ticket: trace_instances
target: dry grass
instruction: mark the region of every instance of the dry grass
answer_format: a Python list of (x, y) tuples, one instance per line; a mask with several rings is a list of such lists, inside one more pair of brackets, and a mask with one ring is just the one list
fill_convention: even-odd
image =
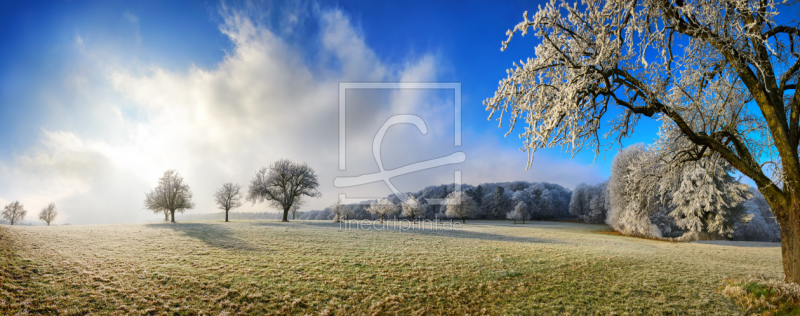
[(796, 284), (788, 283), (773, 279), (767, 279), (762, 276), (751, 276), (741, 279), (735, 279), (727, 280), (727, 284), (722, 287), (720, 292), (724, 295), (729, 297), (748, 314), (759, 315), (800, 315), (800, 285)]
[(724, 280), (756, 274), (778, 279), (782, 274), (778, 244), (671, 243), (596, 233), (608, 228), (602, 225), (542, 222), (515, 225), (503, 222), (471, 222), (456, 231), (421, 230), (400, 232), (384, 231), (340, 230), (336, 223), (299, 221), (290, 223), (268, 222), (210, 222), (169, 224), (50, 227), (1, 227), (0, 235), (0, 313), (119, 314), (535, 314), (738, 314), (743, 310), (717, 291)]

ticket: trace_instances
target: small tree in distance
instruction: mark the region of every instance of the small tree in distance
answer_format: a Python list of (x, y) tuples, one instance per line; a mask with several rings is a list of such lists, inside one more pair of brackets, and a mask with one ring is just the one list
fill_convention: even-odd
[(288, 222), (288, 212), (301, 203), (301, 198), (305, 196), (314, 197), (321, 195), (317, 190), (318, 185), (318, 180), (314, 171), (306, 163), (296, 163), (286, 159), (281, 159), (272, 164), (269, 168), (262, 168), (257, 172), (250, 185), (246, 200), (250, 201), (254, 204), (257, 202), (269, 201), (273, 206), (281, 208), (283, 212), (282, 222)]
[(424, 205), (417, 199), (410, 195), (409, 195), (407, 199), (401, 204), (402, 208), (402, 215), (411, 217), (412, 222), (415, 221), (416, 216), (421, 216)]
[(18, 201), (14, 201), (5, 206), (2, 215), (5, 220), (9, 221), (10, 225), (14, 225), (17, 222), (21, 221), (25, 216), (27, 212), (22, 204)]
[(347, 220), (350, 214), (350, 208), (346, 205), (342, 204), (337, 200), (331, 207), (331, 212), (335, 214), (334, 221), (335, 222), (339, 222), (343, 220)]
[(454, 191), (447, 196), (446, 201), (446, 210), (445, 215), (452, 217), (461, 218), (463, 223), (465, 223), (465, 218), (474, 216), (476, 211), (476, 206), (474, 201), (472, 198), (460, 191)]
[(144, 203), (144, 207), (156, 213), (167, 212), (171, 218), (171, 222), (175, 222), (174, 216), (176, 211), (183, 212), (187, 209), (191, 209), (195, 206), (192, 200), (192, 194), (188, 185), (184, 183), (184, 179), (174, 170), (167, 170), (159, 180), (158, 186), (150, 192), (146, 193), (146, 197)]
[(518, 202), (515, 207), (511, 212), (507, 213), (507, 218), (513, 220), (516, 225), (516, 220), (521, 220), (524, 225), (525, 221), (525, 217), (527, 212), (527, 204), (523, 202)]
[(240, 185), (229, 182), (223, 185), (214, 195), (215, 201), (219, 209), (224, 210), (225, 212), (225, 222), (229, 222), (229, 212), (232, 208), (236, 208), (241, 206), (242, 204), (240, 200), (241, 196), (241, 189)]
[(54, 203), (50, 203), (47, 207), (43, 208), (39, 214), (39, 219), (46, 222), (48, 227), (50, 224), (54, 219), (56, 217), (57, 213), (55, 210), (55, 205)]
[(385, 198), (374, 202), (368, 207), (367, 207), (366, 211), (371, 214), (378, 215), (382, 224), (385, 216), (387, 216), (396, 213), (398, 209), (396, 205), (389, 200)]

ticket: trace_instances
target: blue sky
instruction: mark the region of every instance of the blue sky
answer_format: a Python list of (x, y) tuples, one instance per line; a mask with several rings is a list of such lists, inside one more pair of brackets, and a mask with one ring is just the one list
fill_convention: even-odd
[[(246, 184), (256, 169), (280, 158), (306, 161), (319, 172), (323, 197), (307, 201), (306, 210), (330, 205), (344, 189), (332, 186), (333, 177), (376, 171), (371, 152), (372, 136), (389, 114), (414, 113), (424, 118), (432, 131), (426, 136), (408, 127), (396, 127), (387, 137), (383, 150), (388, 165), (399, 166), (464, 150), (468, 162), (398, 179), (397, 185), (409, 191), (453, 180), (452, 170), (462, 170), (464, 182), (472, 183), (519, 180), (555, 182), (571, 188), (579, 182), (596, 183), (607, 179), (613, 151), (594, 159), (594, 152), (579, 153), (574, 159), (557, 149), (539, 151), (531, 170), (525, 171), (526, 154), (518, 150), (522, 140), (488, 119), (482, 101), (492, 95), (512, 62), (533, 56), (534, 39), (517, 37), (505, 53), (499, 50), (506, 31), (521, 20), (523, 11), (535, 11), (539, 3), (526, 1), (498, 3), (468, 1), (457, 6), (437, 1), (381, 1), (220, 3), (212, 1), (74, 1), (49, 2), (11, 1), (0, 5), (0, 94), (0, 136), (0, 204), (19, 199), (34, 212), (53, 200), (62, 210), (61, 223), (105, 223), (159, 220), (141, 207), (141, 199), (165, 169), (176, 168), (195, 190), (196, 212), (215, 212), (210, 196), (215, 188), (228, 180)], [(452, 96), (431, 91), (383, 92), (353, 96), (355, 114), (348, 114), (348, 157), (363, 157), (347, 163), (355, 169), (342, 172), (336, 169), (338, 82), (461, 82), (463, 147), (452, 147)], [(658, 129), (656, 122), (645, 118), (628, 144), (652, 141)], [(386, 187), (379, 183), (349, 191), (358, 196), (386, 194)], [(246, 205), (241, 211), (271, 211), (267, 205)]]

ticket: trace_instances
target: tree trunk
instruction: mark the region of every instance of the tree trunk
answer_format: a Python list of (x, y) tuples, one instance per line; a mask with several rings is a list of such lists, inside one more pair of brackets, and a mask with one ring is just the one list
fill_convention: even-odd
[(175, 223), (175, 210), (171, 210), (170, 212), (171, 218), (171, 222), (174, 223)]
[(380, 223), (383, 223), (383, 220), (384, 216), (382, 215), (380, 215)]
[(465, 217), (462, 217), (462, 224), (465, 224)]
[(288, 216), (289, 208), (285, 208), (283, 213), (282, 222), (288, 222)]
[(229, 211), (227, 209), (225, 212), (225, 222), (229, 222), (229, 214), (228, 216)]
[(169, 221), (169, 213), (166, 209), (164, 212), (165, 217), (164, 221), (167, 222), (165, 221)]
[(796, 202), (793, 207), (783, 210), (782, 215), (777, 216), (780, 225), (781, 233), (781, 245), (783, 268), (785, 275), (785, 282), (790, 282), (800, 284), (800, 205)]

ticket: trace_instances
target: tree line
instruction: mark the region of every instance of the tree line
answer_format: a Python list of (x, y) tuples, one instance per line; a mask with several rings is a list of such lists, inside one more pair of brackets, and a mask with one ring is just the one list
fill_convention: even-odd
[[(509, 219), (524, 220), (542, 220), (571, 217), (568, 207), (572, 192), (556, 183), (516, 181), (499, 183), (483, 183), (478, 185), (462, 184), (460, 190), (456, 190), (456, 184), (433, 185), (414, 192), (406, 192), (407, 200), (402, 200), (393, 193), (383, 198), (345, 205), (338, 202), (324, 209), (303, 212), (298, 218), (306, 220), (332, 220), (337, 221), (345, 219), (358, 220), (379, 220), (389, 218), (396, 218), (413, 220), (424, 219), (443, 219), (452, 218), (464, 221), (468, 219), (489, 220)], [(443, 205), (431, 201), (444, 201)]]

